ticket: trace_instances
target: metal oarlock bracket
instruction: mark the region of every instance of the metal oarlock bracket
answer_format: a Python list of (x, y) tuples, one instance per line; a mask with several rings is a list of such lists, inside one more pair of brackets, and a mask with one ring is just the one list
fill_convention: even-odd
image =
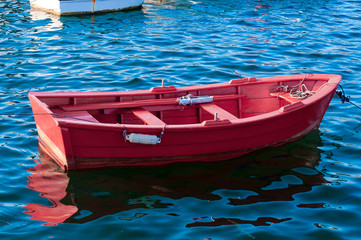
[(187, 105), (190, 106), (194, 104), (208, 103), (212, 102), (214, 97), (212, 96), (193, 96), (192, 94), (188, 94), (188, 95), (181, 97), (180, 96), (177, 100), (179, 103), (179, 105), (183, 105), (183, 106)]

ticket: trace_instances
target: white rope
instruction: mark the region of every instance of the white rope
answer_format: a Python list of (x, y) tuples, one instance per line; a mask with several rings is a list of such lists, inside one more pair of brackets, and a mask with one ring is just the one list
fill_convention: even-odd
[(290, 87), (287, 85), (277, 85), (271, 88), (270, 91), (271, 93), (278, 92), (288, 92), (288, 89), (290, 89), (290, 96), (293, 98), (299, 99), (303, 99), (307, 98), (311, 96), (321, 89), (323, 86), (327, 84), (328, 83), (323, 84), (317, 91), (313, 91), (309, 90), (303, 82), (304, 82), (307, 77), (309, 73), (306, 73), (303, 79), (297, 84), (291, 87)]
[(314, 94), (315, 92), (316, 91), (312, 91), (308, 90), (308, 89), (305, 84), (302, 84), (300, 89), (296, 88), (292, 88), (290, 92), (290, 96), (293, 98), (302, 99), (304, 99)]
[(287, 92), (288, 90), (288, 86), (281, 85), (277, 85), (273, 87), (270, 89), (271, 94), (272, 93), (277, 92)]

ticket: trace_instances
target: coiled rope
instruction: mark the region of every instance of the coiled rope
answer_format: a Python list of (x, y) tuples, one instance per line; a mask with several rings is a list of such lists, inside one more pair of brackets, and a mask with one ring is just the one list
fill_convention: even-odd
[[(277, 85), (270, 89), (271, 94), (272, 93), (279, 92), (285, 92), (290, 91), (290, 96), (293, 98), (300, 99), (304, 99), (309, 97), (316, 93), (324, 86), (329, 83), (327, 83), (323, 84), (317, 91), (310, 91), (303, 83), (309, 74), (310, 73), (306, 73), (303, 79), (297, 84), (291, 87), (287, 85)], [(346, 102), (350, 103), (356, 107), (360, 109), (361, 109), (361, 107), (355, 103), (351, 101), (350, 100), (351, 96), (346, 96), (345, 92), (342, 86), (340, 84), (338, 85), (341, 89), (341, 91), (336, 91), (335, 94), (336, 95), (341, 99), (342, 103)]]
[[(303, 79), (297, 84), (293, 86), (283, 85), (277, 85), (271, 88), (270, 91), (271, 93), (278, 92), (285, 92), (290, 91), (290, 96), (293, 98), (299, 99), (303, 99), (307, 98), (312, 95), (316, 93), (318, 91), (310, 91), (303, 82), (304, 82), (308, 75), (312, 75), (310, 73), (306, 73)], [(318, 89), (320, 89), (324, 86), (322, 86)]]
[(303, 99), (304, 99), (316, 93), (316, 91), (312, 91), (308, 90), (308, 89), (305, 84), (302, 84), (300, 88), (301, 89), (296, 88), (292, 88), (290, 91), (290, 95), (292, 98)]
[[(317, 91), (310, 91), (303, 83), (309, 74), (310, 73), (306, 73), (303, 79), (297, 84), (291, 87), (287, 85), (277, 85), (271, 88), (270, 91), (271, 93), (280, 92), (285, 92), (290, 91), (290, 96), (293, 98), (300, 99), (304, 99), (314, 94), (318, 91), (324, 86), (329, 83), (327, 83), (323, 84)], [(342, 86), (340, 84), (338, 85), (341, 89), (341, 91), (336, 91), (335, 94), (336, 95), (341, 99), (342, 103), (346, 103), (344, 102), (350, 103), (356, 107), (360, 109), (361, 109), (361, 107), (355, 103), (351, 101), (350, 100), (351, 96), (346, 96), (345, 92)]]

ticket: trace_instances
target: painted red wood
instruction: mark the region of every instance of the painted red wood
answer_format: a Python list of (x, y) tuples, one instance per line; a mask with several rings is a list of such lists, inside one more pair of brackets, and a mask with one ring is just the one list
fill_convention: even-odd
[(142, 120), (147, 124), (150, 125), (162, 125), (162, 126), (166, 125), (164, 122), (155, 116), (150, 112), (146, 110), (137, 108), (138, 109), (133, 109), (131, 110), (133, 114), (140, 118)]
[[(179, 104), (176, 98), (166, 98), (164, 99), (153, 99), (139, 100), (123, 102), (115, 102), (95, 103), (85, 104), (69, 105), (65, 105), (59, 106), (62, 110), (67, 111), (72, 111), (95, 110), (100, 109), (123, 108), (132, 108), (139, 107), (156, 106), (173, 105), (177, 105)], [(214, 101), (227, 100), (233, 99), (244, 98), (244, 96), (242, 95), (225, 95), (221, 96), (215, 96)]]
[(224, 120), (226, 119), (230, 120), (234, 120), (238, 119), (237, 117), (221, 108), (218, 106), (212, 103), (207, 103), (205, 104), (201, 104), (200, 107), (206, 111), (210, 113), (214, 116), (217, 115), (218, 119)]
[[(147, 166), (189, 161), (211, 161), (228, 159), (267, 147), (277, 146), (296, 140), (317, 129), (341, 79), (340, 75), (317, 74), (281, 76), (246, 80), (233, 80), (229, 82), (206, 85), (174, 88), (161, 87), (150, 90), (119, 92), (76, 92), (62, 93), (36, 92), (28, 93), (39, 135), (39, 146), (63, 168), (71, 170), (104, 167)], [(308, 98), (301, 100), (289, 98), (289, 92), (269, 93), (275, 85), (295, 86), (303, 80), (308, 89), (317, 92)], [(189, 106), (178, 106), (177, 98), (189, 94), (214, 96), (214, 102)], [(132, 143), (124, 139), (124, 129), (130, 134), (154, 135), (161, 139), (161, 143), (154, 145)], [(60, 113), (74, 118), (66, 118), (52, 113)], [(214, 112), (218, 112), (218, 119), (214, 120)], [(83, 117), (89, 121), (76, 120)]]
[[(85, 111), (77, 111), (67, 112), (60, 109), (54, 109), (53, 112), (54, 113), (56, 114), (56, 117), (60, 118), (64, 118), (71, 119), (71, 118), (78, 119), (82, 119), (86, 121), (94, 122), (98, 122), (98, 120), (92, 116), (89, 112)], [(68, 115), (70, 118), (67, 118)]]
[(152, 99), (148, 100), (141, 100), (125, 102), (119, 102), (97, 103), (88, 104), (74, 105), (69, 105), (61, 106), (62, 109), (66, 111), (72, 111), (93, 110), (102, 109), (117, 108), (129, 108), (140, 107), (151, 106), (158, 105), (156, 106), (169, 105), (174, 105), (178, 104), (177, 100), (175, 99), (161, 99), (153, 100), (155, 99)]
[(291, 104), (294, 103), (296, 103), (300, 101), (300, 99), (294, 98), (291, 97), (289, 93), (290, 92), (282, 92), (280, 93), (270, 93), (271, 96), (274, 96), (278, 98), (282, 99)]

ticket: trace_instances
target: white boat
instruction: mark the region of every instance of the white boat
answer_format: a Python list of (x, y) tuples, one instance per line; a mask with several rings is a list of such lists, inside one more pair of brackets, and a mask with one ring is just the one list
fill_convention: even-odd
[(120, 11), (138, 8), (140, 8), (144, 1), (145, 0), (30, 0), (31, 8), (44, 10), (45, 11), (60, 15), (67, 15), (84, 14), (105, 12)]

